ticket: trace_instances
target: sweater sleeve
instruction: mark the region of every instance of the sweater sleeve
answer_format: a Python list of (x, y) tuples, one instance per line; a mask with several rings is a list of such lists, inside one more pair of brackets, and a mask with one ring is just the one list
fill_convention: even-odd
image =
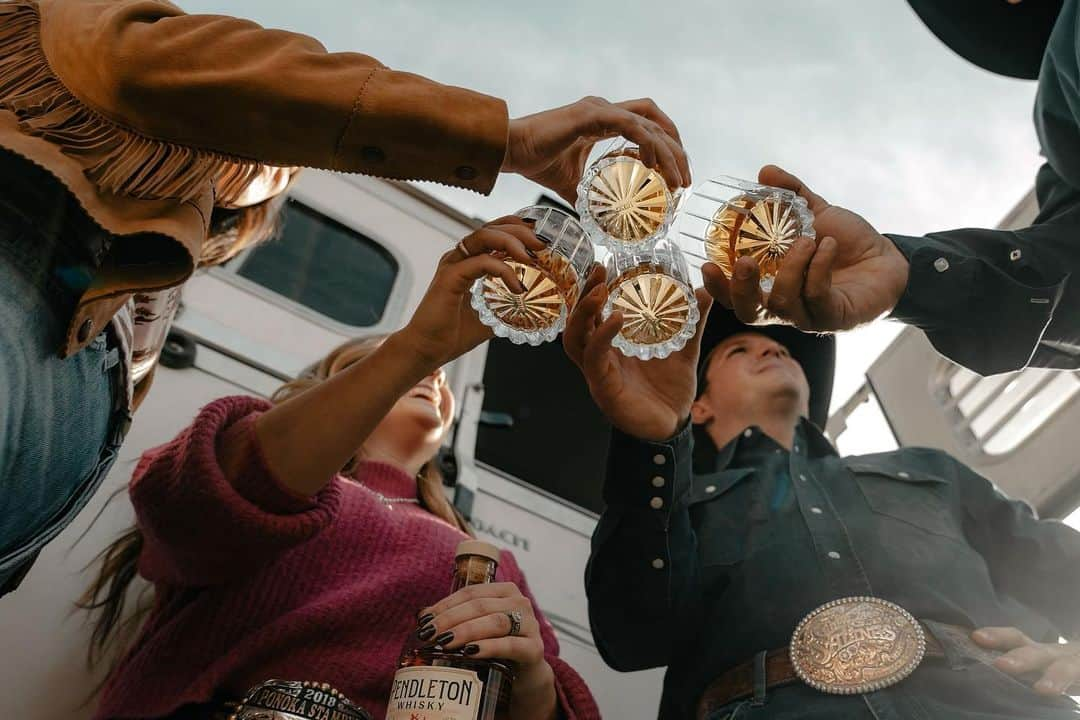
[[(138, 571), (151, 582), (188, 587), (219, 584), (254, 571), (286, 551), (314, 537), (334, 519), (340, 504), (341, 488), (338, 480), (332, 480), (321, 493), (311, 498), (300, 497), (283, 486), (265, 466), (254, 430), (254, 419), (269, 406), (266, 401), (248, 397), (224, 397), (201, 409), (194, 422), (169, 444), (145, 452), (135, 471), (129, 492), (144, 541)], [(248, 437), (249, 451), (228, 478), (219, 457), (221, 437), (229, 430)]]
[(95, 174), (100, 181), (116, 175), (144, 184), (132, 169), (142, 156), (153, 169), (153, 189), (161, 190), (171, 169), (185, 179), (197, 175), (205, 154), (282, 166), (308, 166), (402, 179), (430, 180), (486, 193), (492, 189), (504, 158), (508, 128), (507, 110), (503, 100), (384, 67), (377, 59), (357, 52), (329, 53), (319, 41), (301, 34), (264, 28), (252, 22), (227, 16), (191, 14), (164, 0), (15, 0), (13, 11), (39, 9), (41, 58), (76, 103), (62, 116), (54, 114), (32, 118), (39, 132), (59, 123), (53, 136), (61, 142), (68, 137), (76, 152), (106, 151), (113, 159)]
[(553, 627), (539, 607), (514, 556), (507, 551), (502, 551), (500, 563), (500, 573), (506, 581), (513, 582), (530, 601), (539, 624), (545, 650), (545, 659), (553, 671), (561, 718), (568, 720), (591, 720), (600, 718), (599, 709), (584, 679), (567, 663), (559, 657), (559, 645)]

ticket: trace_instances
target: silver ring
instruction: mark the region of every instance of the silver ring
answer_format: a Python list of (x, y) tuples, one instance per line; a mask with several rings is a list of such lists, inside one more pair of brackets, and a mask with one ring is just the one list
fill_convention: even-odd
[(457, 249), (465, 259), (469, 258), (470, 254), (464, 243), (463, 239), (457, 242), (456, 247)]
[(523, 617), (521, 611), (516, 610), (512, 611), (504, 612), (510, 621), (511, 625), (509, 632), (506, 634), (509, 636), (520, 636)]

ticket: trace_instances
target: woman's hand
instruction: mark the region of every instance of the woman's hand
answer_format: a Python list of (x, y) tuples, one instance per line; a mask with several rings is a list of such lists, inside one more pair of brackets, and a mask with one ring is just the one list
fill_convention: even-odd
[(506, 216), (490, 222), (466, 237), (440, 259), (435, 275), (411, 320), (395, 337), (433, 369), (447, 363), (492, 337), (492, 331), (480, 321), (476, 311), (470, 304), (470, 291), (474, 281), (488, 275), (498, 277), (513, 291), (520, 292), (524, 289), (514, 269), (500, 258), (514, 259), (527, 264), (533, 261), (531, 254), (547, 247), (534, 234), (530, 223), (516, 216)]
[(1032, 640), (1016, 627), (983, 627), (972, 633), (972, 638), (979, 646), (1006, 652), (995, 660), (994, 666), (1003, 672), (1013, 675), (1023, 675), (1031, 673), (1042, 676), (1033, 686), (1036, 692), (1046, 695), (1068, 694), (1068, 689), (1080, 680), (1080, 650), (1075, 643), (1039, 643)]
[(689, 165), (676, 126), (649, 98), (614, 103), (597, 97), (587, 97), (569, 105), (511, 120), (506, 155), (501, 171), (516, 173), (550, 189), (572, 204), (576, 201), (578, 184), (583, 174), (585, 162), (594, 143), (602, 139), (622, 136), (640, 147), (642, 163), (660, 172), (671, 188), (688, 187), (691, 181)]
[[(514, 682), (510, 716), (518, 720), (546, 720), (555, 717), (557, 699), (554, 686), (554, 673), (544, 658), (544, 645), (531, 601), (513, 583), (503, 582), (468, 586), (420, 612), (418, 638), (436, 644), (447, 650), (459, 650), (468, 656), (479, 659), (498, 659), (514, 662), (517, 670)], [(520, 626), (516, 635), (510, 635), (513, 623), (511, 615), (520, 617)]]

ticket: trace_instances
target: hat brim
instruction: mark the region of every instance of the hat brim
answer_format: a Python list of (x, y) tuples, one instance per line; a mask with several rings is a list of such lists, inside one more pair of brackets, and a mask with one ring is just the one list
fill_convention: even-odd
[(966, 60), (997, 74), (1022, 79), (1037, 79), (1049, 38), (1064, 0), (1027, 0), (1013, 5), (1003, 0), (908, 0), (911, 7), (938, 39)]
[(729, 309), (714, 305), (709, 315), (703, 335), (698, 367), (699, 378), (703, 375), (712, 350), (725, 339), (733, 335), (746, 332), (760, 333), (784, 345), (802, 367), (810, 388), (809, 409), (809, 420), (820, 428), (824, 428), (827, 421), (835, 373), (836, 355), (836, 341), (834, 335), (820, 335), (802, 332), (792, 327), (779, 325), (761, 326), (749, 326), (742, 323)]

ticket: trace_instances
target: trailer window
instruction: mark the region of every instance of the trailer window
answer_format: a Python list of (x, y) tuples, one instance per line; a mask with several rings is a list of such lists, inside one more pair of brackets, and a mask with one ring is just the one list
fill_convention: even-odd
[(236, 273), (300, 305), (335, 321), (354, 327), (369, 327), (379, 323), (390, 297), (399, 268), (393, 256), (374, 240), (290, 198), (283, 211), (283, 227), (277, 238), (246, 253)]

